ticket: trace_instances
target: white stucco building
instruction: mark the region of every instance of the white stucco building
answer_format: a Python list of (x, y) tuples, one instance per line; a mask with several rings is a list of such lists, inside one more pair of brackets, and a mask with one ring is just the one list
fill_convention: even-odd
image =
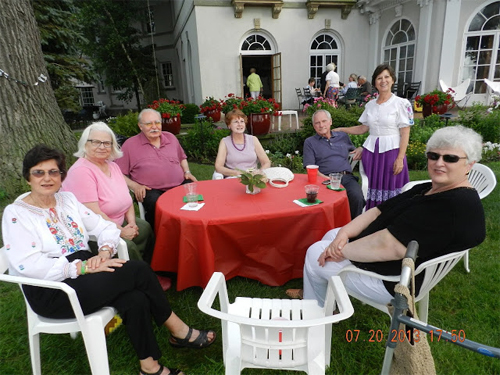
[[(264, 96), (275, 98), (284, 109), (299, 108), (295, 88), (304, 88), (309, 77), (319, 78), (326, 65), (333, 60), (336, 64), (341, 80), (346, 82), (350, 72), (367, 76), (369, 81), (375, 67), (382, 62), (389, 62), (396, 70), (399, 82), (421, 82), (420, 93), (438, 88), (440, 78), (450, 86), (456, 86), (467, 78), (472, 78), (469, 90), (474, 91), (471, 100), (486, 103), (490, 98), (483, 78), (500, 82), (500, 0), (259, 0), (149, 0), (149, 9), (153, 26), (143, 25), (145, 43), (154, 45), (160, 85), (167, 90), (167, 97), (180, 99), (187, 103), (201, 104), (206, 96), (224, 98), (228, 93), (243, 94), (243, 84), (250, 68), (255, 67), (264, 84)], [(109, 108), (124, 106), (134, 109), (134, 103), (118, 103), (110, 92), (100, 94), (94, 89), (94, 101), (103, 100)]]

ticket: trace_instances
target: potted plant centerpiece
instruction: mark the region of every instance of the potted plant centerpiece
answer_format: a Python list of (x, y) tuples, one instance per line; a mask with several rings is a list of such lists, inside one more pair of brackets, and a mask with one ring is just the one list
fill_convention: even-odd
[(246, 194), (255, 194), (260, 193), (261, 189), (265, 188), (268, 179), (264, 173), (259, 170), (254, 169), (250, 169), (246, 171), (241, 171), (240, 178), (240, 182), (244, 185), (246, 185)]
[(233, 109), (240, 109), (244, 114), (248, 116), (248, 120), (247, 129), (250, 134), (255, 135), (260, 135), (267, 134), (269, 131), (271, 123), (271, 115), (277, 113), (279, 106), (274, 99), (266, 99), (260, 96), (256, 99), (250, 98), (243, 99), (243, 98), (234, 96), (234, 94), (229, 94), (222, 107), (224, 113), (226, 113)]
[(220, 120), (221, 116), (222, 104), (220, 100), (217, 100), (212, 97), (208, 97), (200, 106), (200, 112), (208, 118), (210, 118), (215, 122), (221, 121)]
[(452, 96), (449, 91), (445, 92), (438, 90), (434, 90), (430, 92), (422, 95), (416, 96), (415, 100), (422, 108), (423, 116), (425, 117), (429, 116), (434, 113), (437, 114), (444, 114), (450, 109), (454, 107), (454, 101)]
[(148, 107), (156, 110), (161, 113), (162, 121), (162, 131), (168, 131), (174, 134), (179, 134), (180, 130), (181, 122), (181, 117), (184, 107), (184, 105), (177, 101), (160, 98), (159, 100), (155, 100), (152, 104), (148, 105)]

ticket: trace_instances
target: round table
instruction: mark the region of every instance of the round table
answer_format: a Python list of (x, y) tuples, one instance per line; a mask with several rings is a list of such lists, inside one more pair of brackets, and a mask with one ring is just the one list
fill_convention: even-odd
[(249, 277), (271, 286), (282, 285), (291, 279), (301, 277), (305, 254), (308, 247), (320, 239), (330, 229), (344, 225), (350, 221), (349, 205), (346, 193), (329, 190), (322, 184), (317, 198), (324, 202), (315, 206), (301, 207), (294, 203), (295, 199), (305, 198), (304, 186), (308, 184), (306, 175), (297, 174), (287, 188), (276, 188), (269, 185), (257, 195), (245, 194), (245, 186), (236, 179), (198, 181), (198, 193), (203, 195), (205, 205), (198, 211), (181, 210), (185, 193), (183, 186), (176, 187), (164, 193), (157, 202), (155, 224), (156, 242), (151, 266), (156, 271), (177, 272), (177, 291), (193, 286), (206, 286), (213, 272), (218, 271), (224, 273), (227, 279), (237, 276)]

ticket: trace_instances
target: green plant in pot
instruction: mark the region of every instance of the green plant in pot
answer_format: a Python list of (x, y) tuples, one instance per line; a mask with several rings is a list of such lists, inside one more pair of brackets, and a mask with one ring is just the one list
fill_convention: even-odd
[(250, 169), (246, 171), (241, 171), (240, 177), (240, 181), (242, 184), (247, 186), (247, 194), (256, 194), (260, 192), (260, 190), (266, 187), (267, 179), (266, 175), (259, 170)]

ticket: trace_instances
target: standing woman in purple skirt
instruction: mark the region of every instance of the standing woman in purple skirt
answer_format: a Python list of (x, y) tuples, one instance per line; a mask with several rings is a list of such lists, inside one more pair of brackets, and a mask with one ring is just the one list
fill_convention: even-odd
[(398, 97), (391, 92), (396, 79), (395, 71), (389, 64), (381, 64), (375, 70), (372, 76), (372, 85), (377, 89), (379, 94), (378, 98), (367, 103), (364, 111), (359, 120), (363, 124), (354, 127), (333, 129), (333, 131), (341, 131), (351, 134), (363, 134), (369, 131), (369, 135), (362, 148), (354, 150), (354, 160), (362, 160), (365, 172), (368, 178), (368, 191), (366, 199), (366, 210), (376, 206), (385, 201), (401, 193), (402, 188), (409, 180), (406, 152), (409, 141), (410, 126), (414, 124), (412, 106), (408, 100)]

